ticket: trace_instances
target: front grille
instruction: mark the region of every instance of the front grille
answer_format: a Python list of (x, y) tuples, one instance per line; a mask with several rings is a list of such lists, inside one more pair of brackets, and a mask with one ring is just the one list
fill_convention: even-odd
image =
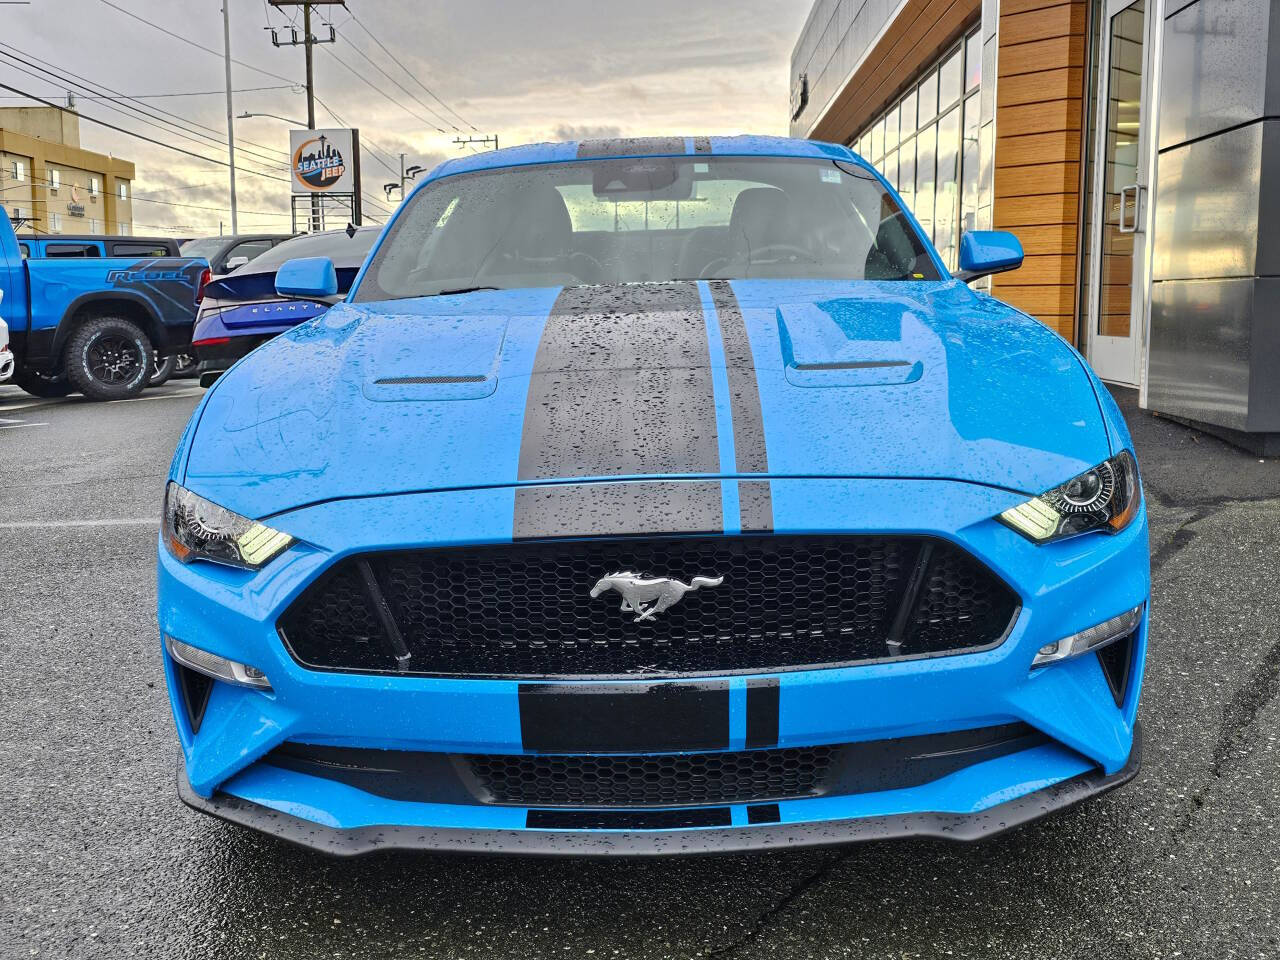
[[(999, 642), (1017, 611), (1017, 596), (983, 565), (954, 545), (930, 538), (851, 536), (729, 537), (537, 542), (364, 555), (340, 562), (295, 601), (278, 624), (289, 649), (301, 664), (318, 669), (500, 677), (620, 677), (765, 672), (971, 650)], [(636, 622), (612, 591), (592, 600), (588, 593), (598, 578), (621, 569), (691, 581), (694, 576), (723, 576), (723, 585), (693, 592), (652, 620)]]
[(828, 746), (817, 747), (671, 755), (576, 756), (478, 755), (463, 758), (489, 802), (527, 806), (674, 806), (771, 800), (812, 796), (819, 790), (836, 748)]

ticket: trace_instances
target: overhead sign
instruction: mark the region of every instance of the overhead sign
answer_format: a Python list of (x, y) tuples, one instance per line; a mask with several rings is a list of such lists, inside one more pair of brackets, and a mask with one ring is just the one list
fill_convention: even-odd
[(292, 193), (296, 195), (337, 194), (359, 194), (359, 146), (358, 129), (342, 129), (290, 130), (291, 178)]

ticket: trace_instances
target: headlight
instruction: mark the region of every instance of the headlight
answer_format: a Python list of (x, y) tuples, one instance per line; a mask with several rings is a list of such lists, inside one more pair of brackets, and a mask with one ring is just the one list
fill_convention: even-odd
[(998, 519), (1033, 541), (1043, 543), (1097, 530), (1114, 533), (1124, 528), (1136, 515), (1141, 499), (1136, 461), (1128, 451), (1123, 452), (1067, 482), (1000, 514)]
[(291, 536), (239, 515), (215, 504), (170, 481), (166, 489), (163, 525), (163, 533), (166, 544), (175, 557), (185, 563), (200, 559), (246, 569), (256, 570), (295, 542)]

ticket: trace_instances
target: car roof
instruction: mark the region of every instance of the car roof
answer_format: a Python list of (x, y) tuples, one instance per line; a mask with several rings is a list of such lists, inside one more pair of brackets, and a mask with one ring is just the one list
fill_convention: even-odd
[(846, 146), (820, 141), (772, 136), (740, 135), (736, 136), (689, 136), (649, 137), (538, 143), (506, 148), (449, 160), (437, 166), (418, 187), (445, 176), (510, 166), (615, 158), (658, 156), (764, 156), (833, 159), (862, 163), (861, 158)]
[(22, 241), (67, 242), (122, 242), (161, 243), (168, 244), (177, 242), (173, 238), (152, 236), (94, 235), (76, 235), (54, 234), (48, 235), (18, 234), (18, 239)]

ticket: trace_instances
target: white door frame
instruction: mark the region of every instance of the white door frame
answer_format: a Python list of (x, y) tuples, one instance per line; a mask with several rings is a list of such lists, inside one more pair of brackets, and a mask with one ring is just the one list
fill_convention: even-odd
[(1159, 28), (1164, 3), (1153, 0), (1146, 0), (1143, 34), (1143, 72), (1135, 182), (1121, 189), (1121, 223), (1134, 238), (1129, 335), (1121, 338), (1098, 334), (1103, 263), (1102, 250), (1106, 212), (1107, 147), (1111, 70), (1111, 25), (1113, 18), (1139, 0), (1104, 0), (1099, 34), (1102, 47), (1099, 58), (1094, 124), (1094, 168), (1091, 204), (1090, 268), (1086, 308), (1082, 313), (1088, 328), (1084, 339), (1088, 360), (1103, 380), (1133, 386), (1142, 383), (1148, 313), (1150, 273), (1150, 243), (1153, 206), (1150, 189), (1154, 181), (1155, 157), (1155, 77), (1158, 66), (1156, 44), (1162, 32)]

